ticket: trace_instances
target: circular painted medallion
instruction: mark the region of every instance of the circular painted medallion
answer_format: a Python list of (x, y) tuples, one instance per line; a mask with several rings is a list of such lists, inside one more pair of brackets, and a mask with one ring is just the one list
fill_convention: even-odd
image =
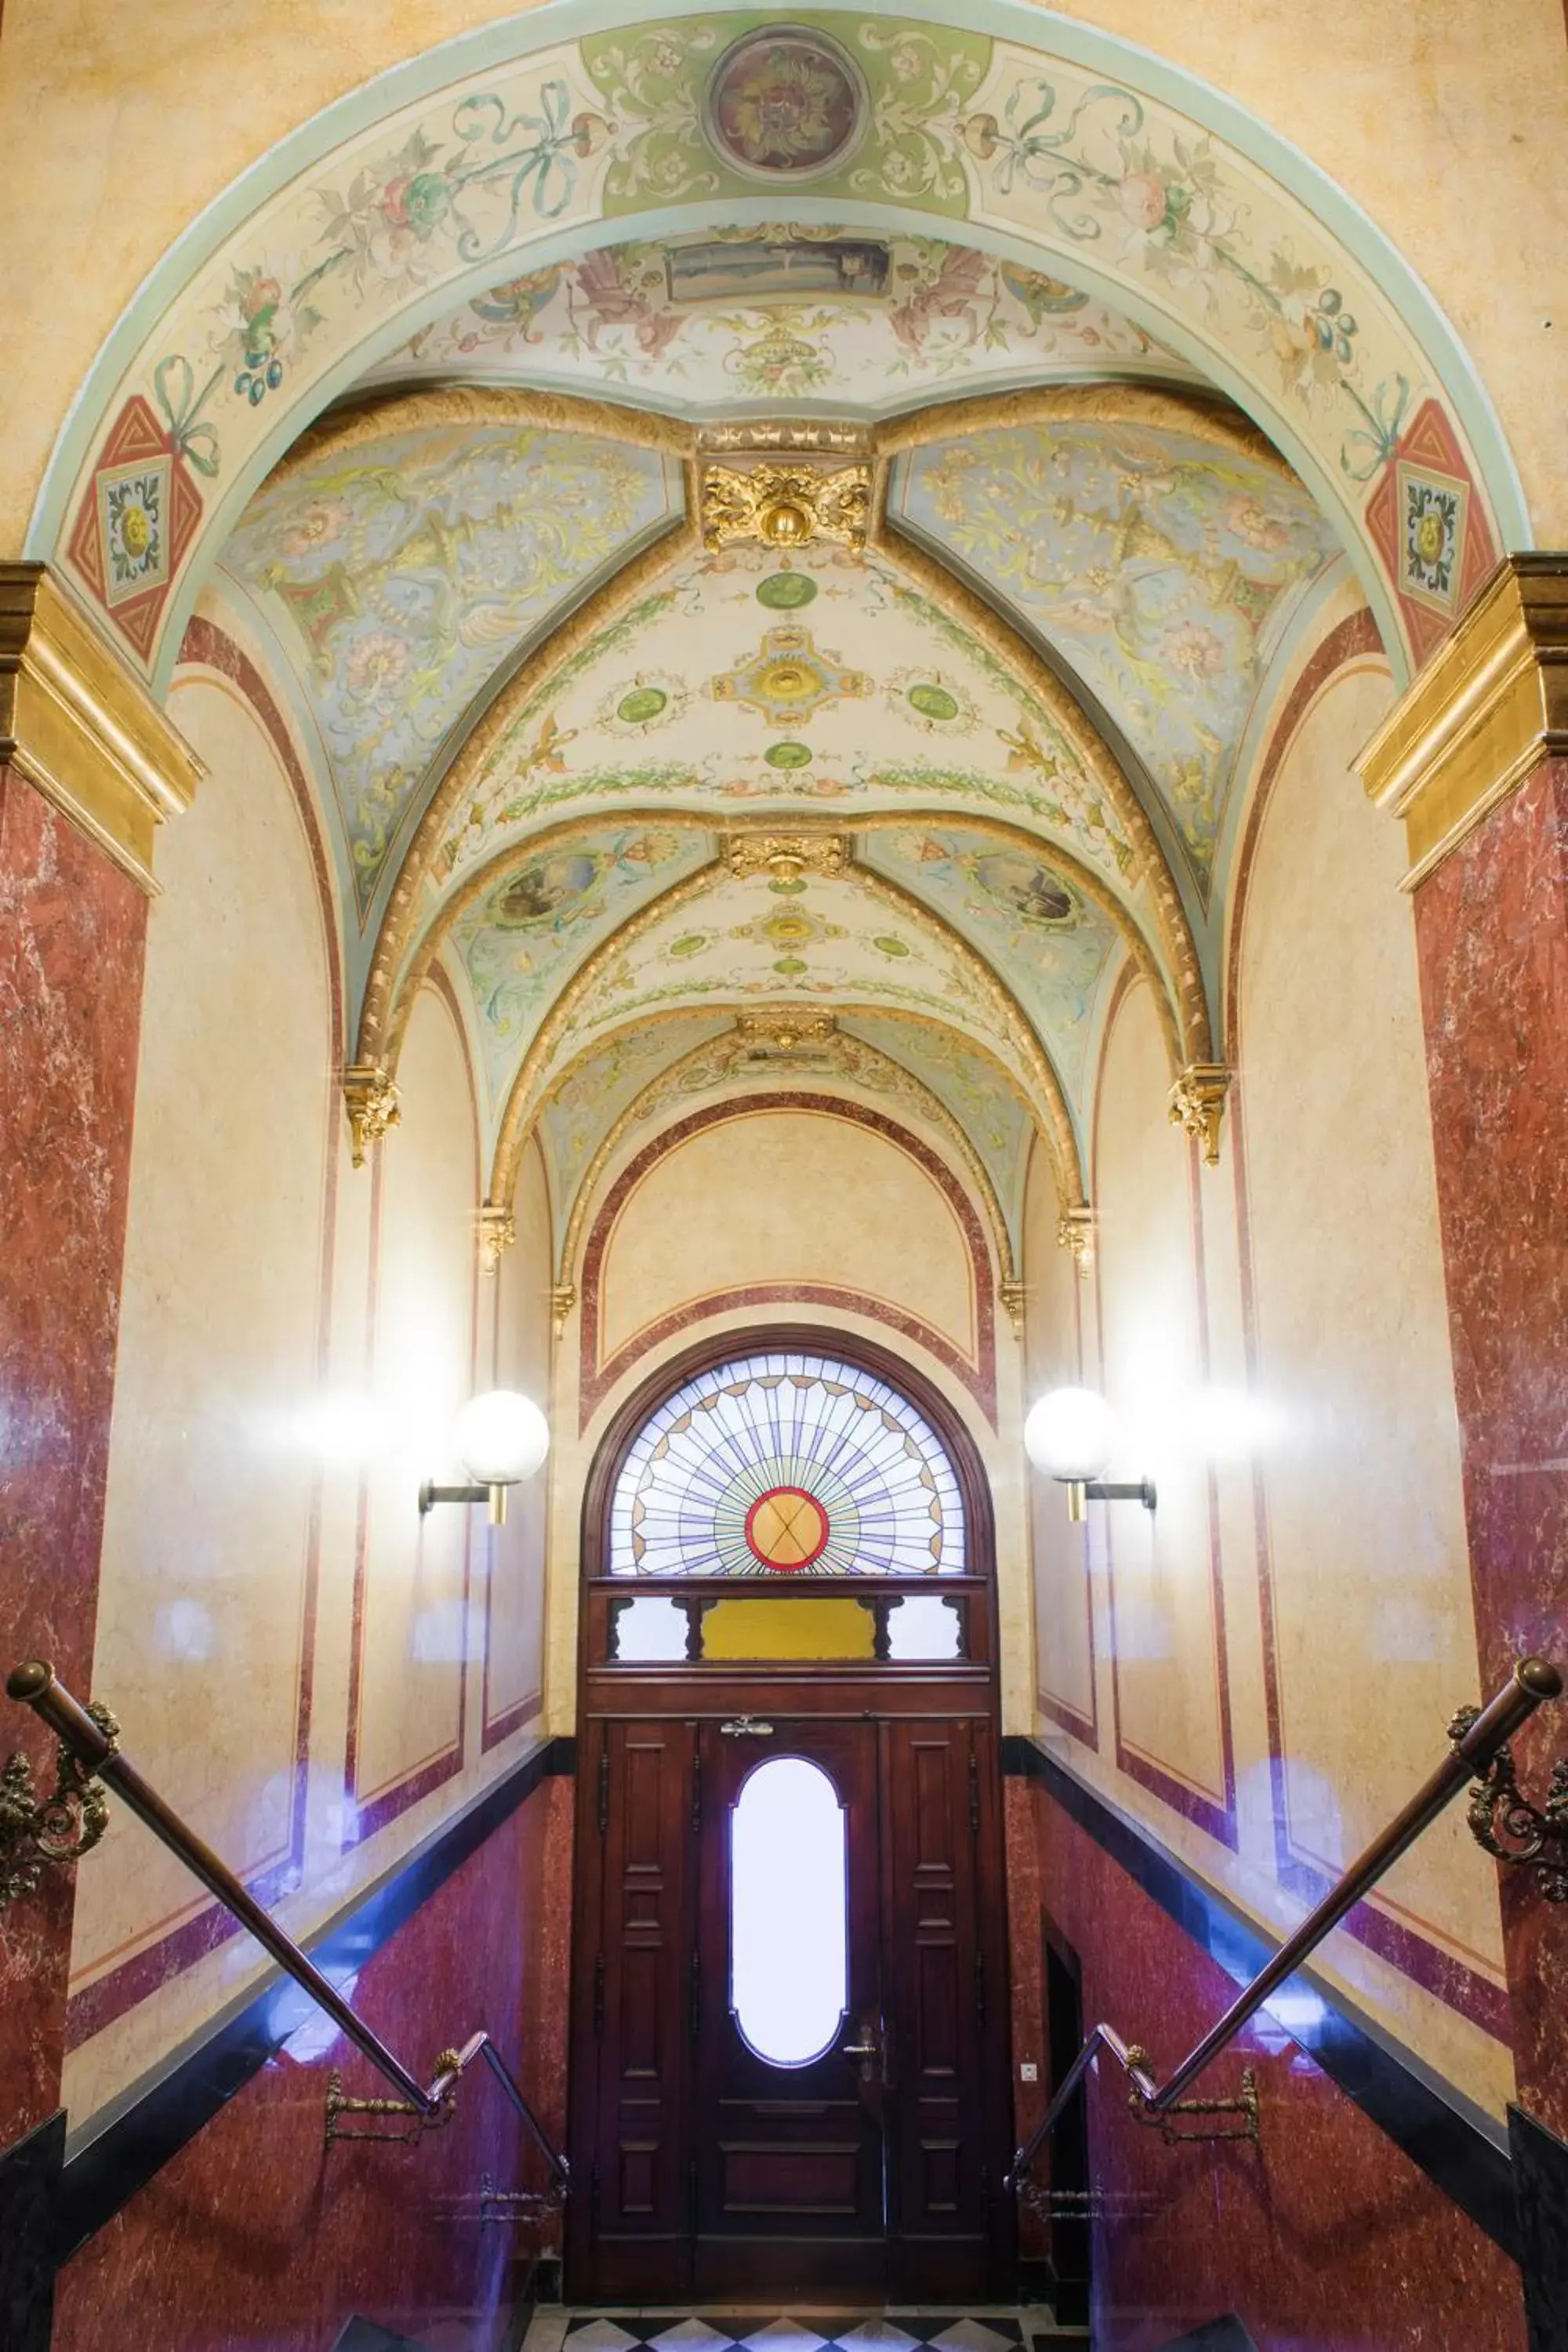
[(627, 692), (616, 705), (616, 716), (625, 723), (641, 725), (659, 716), (668, 705), (668, 696), (663, 689), (650, 686), (639, 686)]
[(864, 83), (848, 56), (824, 35), (802, 28), (784, 27), (743, 35), (718, 61), (703, 104), (703, 127), (715, 150), (739, 172), (754, 179), (798, 182), (819, 177), (839, 167), (858, 142), (868, 115)]
[(826, 1512), (814, 1496), (799, 1487), (781, 1486), (770, 1490), (751, 1506), (745, 1523), (745, 1539), (755, 1559), (768, 1570), (794, 1572), (811, 1567), (821, 1556), (828, 1542), (830, 1528)]
[(758, 583), (755, 593), (757, 601), (768, 609), (782, 611), (797, 610), (810, 604), (818, 593), (816, 582), (808, 574), (792, 571), (783, 571), (767, 575)]

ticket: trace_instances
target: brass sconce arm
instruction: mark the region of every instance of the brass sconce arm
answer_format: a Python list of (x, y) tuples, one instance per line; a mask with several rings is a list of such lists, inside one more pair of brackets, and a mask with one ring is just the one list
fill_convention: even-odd
[(422, 1517), (439, 1503), (470, 1504), (488, 1503), (489, 1524), (499, 1526), (505, 1524), (507, 1514), (506, 1499), (508, 1490), (504, 1485), (489, 1486), (482, 1484), (443, 1485), (426, 1480), (419, 1488), (418, 1507)]
[(1095, 1480), (1067, 1480), (1068, 1519), (1078, 1524), (1086, 1517), (1085, 1507), (1088, 1501), (1136, 1501), (1151, 1513), (1157, 1509), (1157, 1490), (1153, 1482), (1146, 1478), (1132, 1483)]

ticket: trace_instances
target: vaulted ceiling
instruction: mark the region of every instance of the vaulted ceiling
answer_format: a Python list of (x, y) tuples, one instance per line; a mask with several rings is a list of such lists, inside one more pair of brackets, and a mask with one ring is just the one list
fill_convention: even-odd
[(1017, 1259), (1025, 1172), (1037, 1136), (1068, 1203), (1086, 1199), (1098, 1044), (1121, 975), (1150, 982), (1177, 1072), (1220, 1057), (1214, 982), (1246, 746), (1276, 666), (1345, 575), (1336, 539), (1304, 488), (1251, 425), (1174, 357), (1084, 291), (966, 247), (834, 224), (600, 247), (482, 291), (421, 331), (322, 417), (260, 488), (228, 541), (213, 592), (258, 646), (307, 748), (336, 871), (349, 997), (345, 1060), (392, 1080), (414, 993), (438, 965), (462, 1003), (479, 1072), (491, 1202), (503, 1206), (531, 1136), (544, 1157), (563, 1273), (584, 1202), (609, 1153), (701, 1094), (812, 1081), (830, 1094), (895, 1099), (965, 1163), (1009, 1266)]

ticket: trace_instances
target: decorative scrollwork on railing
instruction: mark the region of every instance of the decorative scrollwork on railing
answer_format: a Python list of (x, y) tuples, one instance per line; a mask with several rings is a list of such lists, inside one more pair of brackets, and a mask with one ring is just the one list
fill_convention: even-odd
[[(1519, 1787), (1510, 1743), (1498, 1748), (1484, 1772), (1477, 1776), (1467, 1807), (1467, 1818), (1477, 1843), (1501, 1864), (1525, 1866), (1533, 1873), (1539, 1892), (1550, 1903), (1568, 1903), (1568, 1758), (1561, 1758), (1553, 1765), (1543, 1808), (1532, 1804)], [(1479, 1710), (1468, 1706), (1458, 1710), (1448, 1727), (1450, 1739), (1458, 1744), (1477, 1718)]]
[[(110, 1822), (106, 1792), (89, 1769), (63, 1744), (58, 1749), (55, 1787), (46, 1797), (36, 1795), (29, 1759), (14, 1751), (0, 1769), (0, 1906), (36, 1892), (46, 1863), (62, 1865), (78, 1861), (100, 1841)], [(120, 1726), (107, 1708), (96, 1703), (87, 1710), (114, 1749), (118, 1745)]]
[[(1135, 2122), (1158, 2131), (1167, 2147), (1197, 2140), (1259, 2141), (1259, 2102), (1256, 2073), (1248, 2067), (1243, 2074), (1237, 2097), (1179, 2100), (1164, 2109), (1156, 2108), (1142, 2090), (1134, 2086), (1127, 2104)], [(1131, 2044), (1127, 2054), (1132, 2066), (1151, 2075), (1153, 2063), (1147, 2050)], [(1215, 2123), (1212, 2118), (1230, 2119)]]

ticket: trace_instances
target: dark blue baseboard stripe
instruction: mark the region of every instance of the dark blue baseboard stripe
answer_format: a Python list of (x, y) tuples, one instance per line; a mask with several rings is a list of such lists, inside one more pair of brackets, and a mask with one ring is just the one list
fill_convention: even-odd
[[(1500, 2126), (1426, 2068), (1415, 2053), (1401, 2051), (1337, 1991), (1306, 1969), (1286, 1980), (1270, 2011), (1318, 2065), (1477, 2225), (1514, 2260), (1519, 2260), (1519, 2230), (1512, 2171)], [(1013, 1735), (1000, 1742), (1003, 1772), (1037, 1778), (1062, 1808), (1235, 1983), (1246, 1984), (1279, 1947), (1266, 1933), (1131, 1822), (1036, 1741)]]
[[(263, 1986), (173, 2053), (153, 2080), (142, 2080), (92, 2120), (82, 2144), (71, 2147), (59, 2185), (56, 2259), (63, 2263), (133, 2197), (316, 2013), (313, 2002), (290, 1979), (276, 1970)], [(574, 1770), (574, 1741), (558, 1737), (537, 1748), (441, 1829), (410, 1859), (391, 1870), (340, 1917), (327, 1922), (305, 1946), (317, 1966), (335, 1983), (353, 1976), (547, 1778)]]

